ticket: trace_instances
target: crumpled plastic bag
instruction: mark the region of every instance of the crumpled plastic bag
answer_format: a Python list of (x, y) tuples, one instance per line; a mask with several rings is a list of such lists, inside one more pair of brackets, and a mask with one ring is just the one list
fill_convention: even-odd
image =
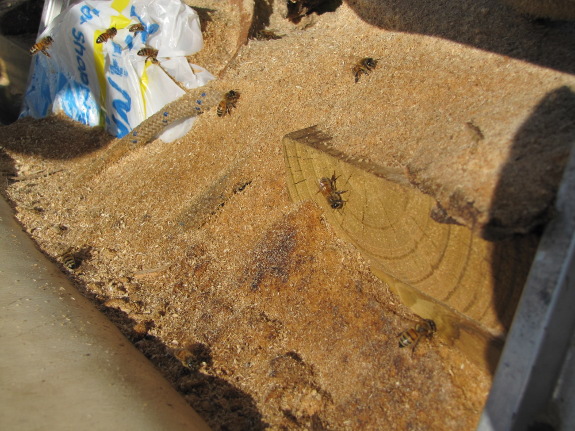
[[(201, 86), (216, 78), (202, 67), (189, 63), (186, 57), (199, 51), (204, 46), (198, 14), (179, 0), (114, 0), (110, 1), (81, 1), (65, 10), (53, 20), (39, 37), (39, 41), (49, 35), (53, 41), (45, 49), (45, 53), (40, 51), (34, 55), (33, 69), (20, 116), (44, 117), (53, 112), (61, 111), (74, 120), (92, 126), (102, 125), (114, 136), (123, 137), (139, 124), (164, 106), (185, 94), (185, 90)], [(193, 124), (194, 118), (172, 125), (160, 135), (161, 139), (168, 142), (185, 134)], [(106, 31), (113, 27), (117, 33), (108, 39)], [(138, 31), (129, 31), (136, 24), (141, 24)], [(144, 53), (154, 53), (158, 53), (149, 57)], [(99, 37), (105, 41), (97, 43)]]

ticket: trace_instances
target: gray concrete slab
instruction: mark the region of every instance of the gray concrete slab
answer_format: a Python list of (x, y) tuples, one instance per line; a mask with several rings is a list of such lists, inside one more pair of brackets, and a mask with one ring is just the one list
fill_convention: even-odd
[(85, 298), (81, 295), (59, 269), (42, 254), (13, 218), (11, 209), (4, 199), (0, 200), (0, 429), (13, 431), (24, 430), (169, 430), (208, 431), (208, 426), (135, 347)]

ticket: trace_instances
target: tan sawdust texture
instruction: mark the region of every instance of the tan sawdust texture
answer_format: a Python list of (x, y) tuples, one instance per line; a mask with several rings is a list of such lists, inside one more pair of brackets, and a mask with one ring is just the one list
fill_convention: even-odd
[[(191, 60), (221, 75), (221, 87), (241, 91), (241, 98), (232, 114), (219, 119), (213, 109), (202, 115), (187, 136), (168, 144), (155, 140), (82, 183), (76, 180), (113, 139), (101, 131), (88, 129), (59, 116), (41, 120), (24, 119), (2, 129), (4, 187), (17, 212), (18, 219), (43, 250), (57, 262), (70, 246), (81, 265), (69, 275), (155, 364), (215, 430), (280, 429), (342, 429), (451, 430), (474, 429), (489, 389), (491, 375), (477, 368), (439, 336), (421, 342), (415, 351), (398, 348), (397, 334), (414, 325), (415, 319), (370, 270), (354, 248), (336, 237), (317, 206), (310, 202), (292, 203), (287, 193), (281, 139), (285, 134), (315, 124), (332, 134), (335, 147), (349, 154), (385, 165), (404, 167), (414, 181), (448, 205), (454, 190), (475, 202), (477, 223), (486, 223), (499, 172), (503, 169), (514, 135), (542, 99), (559, 88), (573, 89), (573, 75), (435, 37), (389, 31), (363, 21), (346, 2), (333, 12), (308, 17), (296, 26), (283, 19), (281, 7), (270, 18), (270, 26), (283, 36), (280, 40), (250, 41), (236, 52), (237, 38), (244, 31), (236, 5), (205, 1), (201, 3), (206, 49)], [(380, 58), (378, 67), (355, 84), (350, 68), (362, 56)], [(553, 154), (561, 165), (566, 150), (559, 144)], [(483, 138), (479, 139), (468, 121), (480, 128)], [(556, 182), (541, 194), (552, 195)], [(559, 174), (546, 168), (556, 180)]]

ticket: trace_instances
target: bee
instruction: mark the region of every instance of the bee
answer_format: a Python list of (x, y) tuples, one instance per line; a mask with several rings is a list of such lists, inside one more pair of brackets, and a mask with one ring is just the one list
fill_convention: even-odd
[(70, 248), (60, 256), (63, 265), (67, 268), (71, 270), (75, 270), (76, 269), (80, 266), (81, 262), (81, 260), (76, 256), (78, 255), (74, 252), (73, 248)]
[(418, 323), (414, 327), (404, 331), (398, 335), (399, 347), (402, 348), (412, 346), (412, 354), (415, 350), (415, 349), (422, 338), (425, 337), (431, 339), (433, 335), (437, 330), (436, 325), (434, 321), (430, 319), (423, 319)]
[(183, 366), (192, 370), (195, 371), (199, 370), (201, 368), (202, 364), (195, 355), (186, 349), (182, 349), (175, 352), (174, 356), (180, 361)]
[(29, 51), (31, 55), (38, 54), (36, 53), (41, 52), (46, 56), (50, 57), (50, 54), (48, 52), (48, 48), (50, 47), (53, 42), (53, 38), (50, 36), (46, 36), (41, 39), (35, 44), (31, 47)]
[(263, 29), (258, 31), (254, 34), (253, 39), (259, 40), (262, 41), (277, 40), (282, 38), (282, 36), (271, 30), (267, 30)]
[(139, 32), (145, 31), (145, 28), (143, 24), (139, 23), (137, 24), (133, 24), (128, 27), (129, 32), (136, 33), (136, 34)]
[(341, 195), (348, 191), (338, 191), (337, 189), (336, 182), (337, 178), (334, 172), (331, 178), (323, 177), (318, 180), (319, 191), (326, 199), (328, 203), (332, 209), (342, 209), (346, 201), (342, 199)]
[(148, 47), (144, 48), (143, 48), (138, 51), (137, 55), (146, 57), (146, 62), (149, 58), (154, 63), (158, 62), (157, 58), (158, 52), (158, 50), (153, 48)]
[(369, 57), (360, 60), (352, 69), (355, 78), (355, 82), (358, 82), (361, 74), (368, 75), (372, 70), (376, 68), (378, 60)]
[(225, 94), (224, 97), (218, 105), (217, 110), (217, 114), (220, 118), (227, 114), (231, 114), (232, 109), (236, 108), (236, 104), (240, 97), (240, 93), (235, 90), (231, 90)]
[(183, 366), (193, 371), (197, 371), (201, 368), (212, 364), (210, 348), (200, 343), (196, 343), (186, 347), (188, 348), (179, 349), (174, 352), (174, 356), (180, 361)]
[(104, 43), (108, 40), (114, 37), (117, 33), (117, 29), (115, 27), (111, 27), (106, 30), (106, 31), (99, 35), (97, 39), (96, 38), (96, 43), (101, 44), (99, 43)]

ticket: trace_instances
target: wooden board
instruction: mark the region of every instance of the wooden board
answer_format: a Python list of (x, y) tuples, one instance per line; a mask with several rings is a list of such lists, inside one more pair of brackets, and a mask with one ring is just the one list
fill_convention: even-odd
[[(312, 127), (285, 135), (283, 139), (289, 192), (293, 200), (314, 199), (324, 210), (325, 216), (339, 236), (354, 244), (369, 262), (374, 273), (389, 284), (407, 306), (420, 316), (433, 319), (444, 339), (457, 345), (473, 359), (491, 367), (496, 362), (503, 340), (529, 269), (537, 242), (534, 236), (516, 238), (499, 242), (489, 242), (475, 235), (466, 227), (435, 220), (449, 221), (448, 215), (443, 214), (433, 198), (410, 185), (402, 169), (378, 166), (366, 160), (351, 158), (330, 147), (330, 135)], [(333, 209), (323, 194), (319, 192), (319, 179), (332, 177), (337, 176), (336, 187), (344, 201), (342, 209)]]

